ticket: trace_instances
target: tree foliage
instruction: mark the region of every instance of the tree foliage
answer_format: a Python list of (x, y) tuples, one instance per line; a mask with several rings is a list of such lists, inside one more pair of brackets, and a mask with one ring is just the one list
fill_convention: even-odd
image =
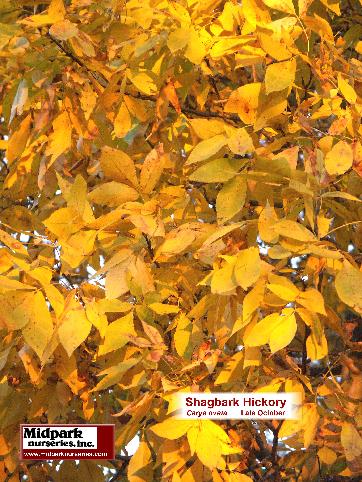
[[(1, 339), (0, 356), (0, 464), (1, 480), (64, 481), (126, 480), (132, 482), (212, 482), (351, 480), (361, 474), (362, 379), (358, 336), (362, 310), (362, 230), (361, 59), (362, 12), (359, 0), (127, 0), (2, 0), (0, 5), (1, 147), (0, 256)], [(172, 394), (181, 391), (300, 391), (304, 401), (303, 418), (294, 422), (210, 421), (183, 422), (173, 419)], [(22, 463), (18, 459), (19, 424), (26, 421), (36, 423), (115, 423), (117, 459), (113, 462), (49, 463)], [(140, 446), (132, 457), (121, 451), (138, 433)]]

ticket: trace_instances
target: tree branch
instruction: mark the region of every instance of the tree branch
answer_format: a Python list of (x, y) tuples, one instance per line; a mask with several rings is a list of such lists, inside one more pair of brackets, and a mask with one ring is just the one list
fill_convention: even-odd
[(108, 86), (108, 80), (103, 77), (99, 72), (95, 72), (90, 69), (89, 68), (86, 64), (75, 55), (70, 50), (66, 49), (62, 43), (51, 35), (49, 31), (47, 33), (48, 38), (54, 43), (55, 43), (60, 50), (68, 57), (75, 62), (81, 67), (83, 68), (104, 88)]
[[(154, 251), (150, 240), (147, 235), (143, 233), (143, 236), (146, 242), (148, 251), (150, 256), (153, 261), (154, 258)], [(154, 261), (155, 264), (158, 269), (160, 266), (158, 262), (156, 261)]]
[[(91, 70), (86, 64), (63, 45), (60, 41), (55, 38), (48, 32), (47, 35), (50, 40), (68, 57), (89, 73), (102, 87), (106, 88), (109, 84), (108, 80), (99, 73)], [(206, 118), (219, 118), (225, 121), (239, 124), (240, 120), (239, 116), (235, 114), (225, 114), (221, 112), (202, 111), (186, 107), (181, 107), (182, 113), (186, 115), (188, 114), (195, 116)], [(127, 91), (124, 93), (129, 96), (143, 100), (146, 100), (154, 102), (157, 100), (155, 96), (143, 94), (139, 92), (135, 94)]]

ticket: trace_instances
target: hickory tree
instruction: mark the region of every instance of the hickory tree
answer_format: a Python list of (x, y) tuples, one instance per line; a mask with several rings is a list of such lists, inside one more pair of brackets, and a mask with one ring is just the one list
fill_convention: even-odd
[[(362, 311), (362, 148), (361, 144), (362, 48), (362, 13), (360, 0), (1, 0), (0, 5), (0, 330), (0, 481), (160, 482), (345, 481), (360, 480), (362, 445), (361, 315)], [(172, 394), (188, 390), (218, 392), (300, 392), (304, 402), (302, 418), (298, 421), (196, 420), (190, 425), (173, 418)], [(20, 423), (116, 423), (116, 461), (21, 462), (18, 455)], [(135, 454), (124, 449), (137, 436), (140, 442)]]

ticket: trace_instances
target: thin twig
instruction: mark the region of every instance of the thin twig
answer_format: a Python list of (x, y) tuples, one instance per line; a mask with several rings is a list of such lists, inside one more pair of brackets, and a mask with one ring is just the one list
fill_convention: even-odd
[[(60, 41), (55, 38), (48, 32), (47, 35), (50, 40), (57, 45), (58, 48), (68, 57), (89, 73), (102, 87), (106, 88), (109, 83), (101, 74), (90, 69), (86, 64), (63, 45)], [(182, 114), (208, 118), (219, 118), (225, 121), (239, 124), (240, 120), (239, 116), (235, 114), (228, 114), (206, 111), (202, 111), (186, 107), (181, 107)], [(144, 100), (155, 102), (157, 100), (156, 96), (148, 95), (140, 93), (135, 93), (124, 91), (125, 95)]]
[[(154, 259), (154, 251), (150, 240), (147, 235), (143, 233), (143, 236), (146, 242), (148, 251), (150, 256), (153, 261)], [(155, 265), (159, 268), (160, 267), (158, 262), (156, 261), (154, 261)]]

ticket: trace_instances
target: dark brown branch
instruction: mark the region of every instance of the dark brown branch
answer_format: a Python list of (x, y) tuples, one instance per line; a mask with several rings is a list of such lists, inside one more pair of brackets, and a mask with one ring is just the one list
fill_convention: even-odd
[[(58, 48), (68, 57), (84, 69), (104, 88), (108, 86), (109, 82), (99, 72), (91, 71), (86, 64), (63, 45), (60, 41), (55, 38), (48, 32), (47, 35), (50, 40), (57, 45)], [(227, 122), (240, 123), (240, 119), (238, 115), (232, 114), (225, 114), (221, 112), (202, 111), (186, 107), (181, 107), (182, 114), (207, 118), (219, 118)], [(126, 91), (125, 94), (135, 98), (137, 98), (154, 102), (157, 100), (155, 96), (143, 94), (139, 92), (135, 94), (131, 92)]]
[(75, 55), (69, 50), (63, 46), (63, 45), (60, 41), (55, 38), (48, 32), (47, 35), (50, 40), (57, 45), (58, 48), (68, 57), (75, 62), (89, 73), (102, 87), (107, 87), (108, 85), (108, 80), (103, 77), (99, 72), (95, 72), (88, 68), (86, 64)]
[(2, 171), (4, 167), (4, 169), (6, 172), (7, 175), (10, 172), (9, 169), (8, 165), (6, 163), (3, 159), (0, 159), (0, 163), (1, 163), (3, 167), (2, 166), (1, 171)]
[(190, 108), (184, 107), (182, 107), (182, 112), (185, 114), (189, 114), (201, 117), (208, 118), (219, 118), (225, 121), (231, 121), (235, 123), (240, 123), (240, 119), (238, 115), (221, 113), (208, 111), (202, 111)]
[(277, 453), (279, 441), (279, 432), (283, 422), (283, 420), (280, 420), (277, 426), (277, 427), (272, 429), (273, 435), (273, 440), (271, 454), (271, 462), (274, 469), (277, 473), (275, 475), (275, 480), (279, 480), (280, 479), (280, 475), (279, 471), (280, 469), (278, 466), (277, 459), (278, 455)]
[[(153, 261), (154, 258), (154, 251), (150, 240), (147, 235), (143, 233), (143, 236), (146, 242), (148, 251), (150, 256)], [(160, 267), (158, 262), (156, 261), (154, 261), (155, 265), (159, 268)]]
[(310, 333), (310, 328), (306, 326), (305, 325), (305, 330), (304, 335), (302, 349), (302, 364), (301, 371), (302, 369), (302, 374), (305, 375), (307, 371), (307, 347), (306, 342), (307, 344), (307, 339)]

